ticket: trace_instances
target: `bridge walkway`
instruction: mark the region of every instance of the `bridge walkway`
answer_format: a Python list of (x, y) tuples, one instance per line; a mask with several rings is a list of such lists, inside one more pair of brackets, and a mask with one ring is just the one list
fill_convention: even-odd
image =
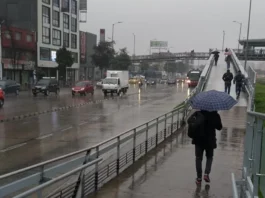
[[(224, 128), (220, 131), (217, 131), (217, 143), (218, 147), (215, 151), (211, 176), (211, 183), (207, 186), (204, 181), (200, 187), (197, 187), (195, 183), (196, 174), (195, 167), (195, 158), (194, 147), (186, 134), (186, 130), (171, 138), (155, 150), (125, 171), (118, 177), (107, 184), (100, 190), (96, 194), (88, 197), (99, 198), (164, 198), (193, 198), (198, 197), (211, 198), (215, 197), (222, 198), (232, 197), (231, 172), (234, 172), (238, 178), (240, 177), (243, 158), (244, 130), (245, 130), (246, 110), (247, 102), (245, 96), (241, 95), (237, 105), (229, 111), (224, 111), (220, 112)], [(226, 69), (225, 57), (221, 53), (218, 66), (213, 66), (207, 86), (206, 90), (216, 89), (222, 91), (224, 88), (223, 82), (221, 78)], [(231, 90), (231, 95), (235, 98), (235, 88), (233, 84)], [(231, 65), (231, 72), (235, 72)]]

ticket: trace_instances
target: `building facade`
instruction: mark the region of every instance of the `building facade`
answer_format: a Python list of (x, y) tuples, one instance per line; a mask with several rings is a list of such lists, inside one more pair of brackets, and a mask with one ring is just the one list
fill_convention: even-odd
[(36, 45), (35, 34), (32, 32), (24, 29), (12, 27), (5, 26), (1, 26), (1, 33), (2, 55), (1, 53), (2, 61), (2, 75), (3, 79), (10, 79), (15, 80), (21, 84), (26, 85), (32, 82), (33, 72), (35, 63), (36, 51)]
[(78, 78), (85, 80), (94, 80), (95, 67), (93, 66), (91, 56), (93, 55), (94, 51), (94, 46), (96, 46), (97, 39), (97, 35), (87, 32), (80, 31), (80, 70), (79, 68), (80, 77)]
[[(46, 76), (56, 77), (60, 79), (61, 77), (65, 79), (69, 82), (73, 82), (79, 79), (79, 67), (80, 63), (79, 48), (79, 0), (11, 0), (0, 0), (0, 18), (5, 19), (9, 22), (10, 20), (13, 27), (24, 28), (29, 30), (35, 33), (37, 42), (36, 49), (37, 54), (34, 67), (39, 67), (44, 71)], [(56, 51), (62, 47), (65, 46), (68, 50), (72, 52), (72, 55), (75, 61), (71, 68), (67, 68), (66, 73), (58, 75), (57, 69), (58, 65), (56, 62)]]

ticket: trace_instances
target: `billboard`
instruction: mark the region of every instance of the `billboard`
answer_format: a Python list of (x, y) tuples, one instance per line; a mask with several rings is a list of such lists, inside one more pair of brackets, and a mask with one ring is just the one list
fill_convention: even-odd
[(150, 41), (150, 47), (153, 48), (167, 48), (168, 46), (168, 42), (166, 41)]
[(79, 5), (79, 22), (84, 23), (88, 22), (87, 21), (87, 0), (80, 0)]
[(81, 31), (80, 32), (80, 62), (82, 63), (86, 63), (86, 42), (87, 38), (86, 37), (86, 33)]
[(100, 29), (100, 42), (105, 42), (105, 29)]

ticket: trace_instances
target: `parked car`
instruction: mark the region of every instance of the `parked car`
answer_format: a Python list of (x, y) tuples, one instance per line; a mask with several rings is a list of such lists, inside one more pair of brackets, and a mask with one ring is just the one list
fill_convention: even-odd
[(4, 92), (0, 87), (0, 108), (3, 107), (5, 98), (4, 96)]
[(171, 85), (176, 84), (176, 79), (168, 79), (167, 82), (168, 85)]
[(91, 93), (92, 96), (94, 93), (94, 88), (93, 84), (89, 81), (79, 81), (81, 82), (77, 82), (73, 88), (72, 86), (72, 96), (75, 96), (75, 94), (80, 94), (80, 96), (84, 95), (84, 97), (87, 93)]
[(56, 78), (50, 77), (44, 77), (40, 80), (39, 80), (32, 90), (33, 95), (36, 96), (37, 96), (38, 93), (41, 93), (47, 96), (52, 92), (56, 94), (57, 95), (60, 91), (59, 84)]
[(19, 95), (20, 89), (20, 84), (15, 82), (16, 81), (10, 80), (0, 80), (0, 87), (3, 91), (5, 94), (9, 94), (13, 93), (17, 95)]

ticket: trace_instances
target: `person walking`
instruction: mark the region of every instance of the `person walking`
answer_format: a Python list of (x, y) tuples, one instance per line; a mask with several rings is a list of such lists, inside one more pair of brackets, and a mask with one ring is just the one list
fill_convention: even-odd
[(228, 48), (227, 49), (226, 47), (225, 52), (228, 52)]
[(227, 69), (229, 70), (230, 69), (230, 65), (232, 60), (232, 58), (230, 54), (226, 56), (225, 60), (227, 64)]
[[(201, 131), (196, 131), (196, 135), (187, 134), (192, 138), (192, 144), (196, 145), (195, 146), (195, 150), (196, 162), (195, 161), (197, 175), (196, 182), (197, 185), (200, 185), (202, 181), (202, 177), (203, 173), (202, 168), (203, 155), (205, 151), (206, 153), (206, 163), (203, 180), (204, 179), (209, 184), (210, 180), (209, 174), (211, 173), (211, 169), (213, 160), (214, 153), (214, 149), (217, 148), (216, 137), (216, 133), (215, 129), (220, 130), (222, 129), (222, 124), (220, 116), (217, 111), (212, 111), (200, 110), (202, 111), (195, 112), (197, 116), (195, 120), (198, 120), (196, 121), (197, 123), (199, 119), (201, 123), (201, 127), (196, 126), (197, 130), (199, 129)], [(194, 116), (193, 115), (188, 119), (188, 123), (190, 123)], [(200, 135), (197, 134), (200, 133)]]
[(231, 84), (231, 83), (233, 79), (233, 75), (230, 71), (229, 68), (226, 73), (224, 73), (222, 78), (225, 84), (225, 92), (229, 94), (230, 94)]
[(217, 66), (218, 61), (219, 57), (219, 53), (215, 53), (214, 56), (215, 66)]
[(233, 83), (236, 84), (236, 90), (237, 100), (240, 96), (240, 95), (243, 83), (245, 78), (243, 74), (242, 74), (240, 70), (237, 72), (237, 74), (234, 79)]

